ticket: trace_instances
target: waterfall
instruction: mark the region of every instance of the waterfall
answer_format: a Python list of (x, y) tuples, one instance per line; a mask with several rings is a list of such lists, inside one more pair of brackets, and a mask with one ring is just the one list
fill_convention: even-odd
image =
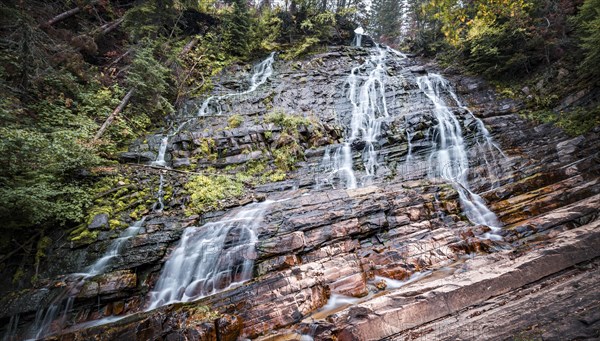
[(114, 239), (108, 248), (103, 257), (99, 259), (87, 269), (87, 273), (85, 273), (85, 277), (91, 277), (103, 273), (107, 267), (114, 258), (119, 256), (126, 241), (137, 235), (143, 224), (145, 219), (145, 217), (127, 228), (120, 234), (118, 238)]
[(408, 149), (406, 157), (406, 163), (408, 167), (407, 171), (410, 171), (410, 168), (409, 168), (411, 164), (413, 159), (412, 152), (413, 149), (412, 140), (414, 136), (414, 132), (411, 131), (410, 126), (408, 120), (408, 115), (405, 116), (406, 136)]
[(157, 194), (157, 201), (153, 206), (153, 211), (158, 212), (162, 212), (164, 208), (163, 197), (164, 199), (164, 188), (163, 190), (164, 183), (164, 179), (163, 174), (160, 174), (159, 181), (159, 188)]
[(347, 90), (347, 98), (351, 105), (349, 133), (346, 132), (345, 143), (336, 150), (336, 155), (333, 160), (327, 160), (330, 156), (326, 153), (320, 167), (325, 169), (324, 179), (317, 180), (317, 189), (323, 182), (327, 183), (331, 182), (334, 175), (344, 181), (346, 188), (357, 188), (357, 182), (353, 167), (351, 147), (355, 144), (364, 146), (360, 154), (365, 174), (362, 178), (360, 185), (365, 185), (374, 177), (379, 166), (379, 152), (376, 144), (381, 134), (381, 124), (390, 117), (386, 96), (386, 86), (388, 79), (388, 72), (385, 65), (388, 57), (388, 53), (400, 58), (406, 58), (404, 54), (390, 48), (377, 46), (376, 51), (366, 62), (352, 69), (345, 83)]
[(185, 230), (178, 246), (172, 253), (165, 264), (155, 287), (150, 296), (149, 310), (174, 302), (186, 302), (210, 295), (252, 278), (252, 274), (255, 255), (254, 246), (257, 240), (257, 228), (261, 224), (263, 216), (272, 201), (267, 201), (248, 205), (232, 217), (222, 219), (221, 221), (208, 223), (200, 227), (190, 227)]
[[(241, 96), (255, 91), (258, 87), (266, 82), (273, 72), (272, 64), (274, 63), (275, 52), (273, 52), (264, 60), (255, 66), (250, 81), (250, 87), (245, 91), (241, 93), (237, 93), (220, 96), (210, 96), (202, 103), (197, 115), (198, 116), (205, 116), (209, 114), (211, 104), (215, 109), (217, 115), (221, 115), (222, 111), (220, 101), (226, 98), (236, 96)], [(154, 166), (166, 167), (167, 163), (165, 160), (165, 156), (169, 141), (170, 138), (176, 135), (186, 126), (194, 121), (195, 117), (181, 122), (176, 129), (162, 137), (158, 150), (158, 155), (156, 160), (150, 164)]]
[(16, 339), (17, 334), (17, 330), (20, 317), (21, 316), (17, 314), (10, 317), (9, 323), (6, 327), (6, 329), (2, 338), (3, 341), (10, 341)]
[(350, 143), (345, 143), (336, 147), (333, 156), (331, 156), (331, 147), (327, 145), (321, 164), (319, 173), (323, 175), (317, 178), (317, 185), (316, 189), (320, 189), (324, 185), (331, 185), (334, 189), (335, 187), (333, 180), (336, 177), (343, 181), (345, 188), (353, 189), (357, 187), (356, 179), (352, 167), (352, 157)]
[(364, 30), (362, 27), (358, 27), (358, 28), (354, 30), (355, 35), (353, 43), (353, 45), (357, 47), (361, 47), (362, 41), (362, 37), (364, 34)]
[[(500, 228), (501, 224), (494, 213), (487, 207), (484, 200), (478, 195), (470, 190), (467, 178), (469, 165), (465, 144), (461, 127), (457, 118), (446, 104), (443, 98), (444, 94), (448, 95), (462, 107), (457, 97), (445, 79), (436, 74), (430, 74), (426, 76), (417, 77), (417, 84), (422, 91), (434, 104), (433, 113), (437, 121), (432, 142), (434, 149), (429, 158), (429, 175), (433, 177), (440, 177), (452, 182), (459, 195), (462, 206), (469, 220), (475, 224), (485, 225), (496, 231)], [(491, 142), (488, 131), (479, 132)], [(482, 122), (478, 127), (483, 127)]]
[(75, 280), (74, 284), (68, 285), (60, 292), (58, 296), (54, 298), (48, 308), (38, 310), (33, 324), (28, 334), (32, 339), (36, 340), (47, 336), (53, 332), (61, 330), (65, 327), (67, 321), (68, 315), (72, 308), (76, 296), (82, 288), (86, 278), (85, 275), (79, 274), (73, 274), (69, 277)]
[(170, 136), (166, 135), (160, 140), (160, 145), (158, 148), (158, 156), (156, 157), (156, 161), (153, 161), (152, 164), (154, 166), (158, 166), (165, 167), (167, 164), (165, 160), (165, 154), (167, 150), (167, 146), (169, 143), (169, 137)]
[(165, 155), (168, 144), (169, 138), (168, 134), (161, 139), (161, 142), (159, 146), (159, 147), (157, 159), (153, 162), (151, 164), (155, 166), (159, 166), (163, 167), (166, 166)]
[[(63, 329), (67, 321), (68, 315), (73, 305), (75, 298), (85, 283), (87, 279), (103, 273), (114, 258), (119, 256), (126, 241), (137, 235), (143, 224), (145, 217), (130, 226), (121, 233), (118, 238), (114, 239), (102, 257), (89, 266), (84, 273), (73, 273), (66, 278), (73, 280), (73, 284), (67, 286), (64, 291), (54, 298), (48, 308), (38, 310), (33, 326), (29, 334), (35, 339), (43, 338), (53, 331), (58, 326), (58, 330)], [(61, 316), (57, 326), (55, 322)]]
[(274, 63), (275, 51), (269, 55), (269, 57), (254, 67), (254, 70), (250, 80), (250, 86), (245, 92), (228, 94), (220, 96), (210, 96), (202, 103), (198, 112), (198, 116), (205, 116), (211, 114), (210, 109), (211, 105), (214, 109), (216, 115), (222, 115), (222, 110), (220, 101), (227, 98), (235, 96), (242, 96), (255, 91), (258, 87), (266, 82), (273, 72), (272, 64)]

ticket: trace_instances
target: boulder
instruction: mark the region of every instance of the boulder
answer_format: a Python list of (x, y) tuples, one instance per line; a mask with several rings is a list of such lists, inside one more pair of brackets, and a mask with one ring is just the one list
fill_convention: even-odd
[(89, 230), (104, 229), (109, 229), (110, 227), (109, 222), (109, 218), (108, 214), (104, 213), (99, 213), (101, 214), (96, 214), (92, 219), (91, 223), (87, 226)]

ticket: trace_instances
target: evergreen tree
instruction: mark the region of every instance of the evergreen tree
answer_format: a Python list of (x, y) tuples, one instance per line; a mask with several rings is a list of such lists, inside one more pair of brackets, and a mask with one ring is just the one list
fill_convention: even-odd
[(388, 41), (393, 40), (400, 34), (401, 28), (401, 23), (402, 5), (400, 0), (374, 0), (372, 5), (371, 14), (370, 27), (374, 37), (375, 38), (381, 41)]
[(250, 29), (251, 27), (250, 16), (247, 3), (243, 0), (233, 0), (232, 12), (229, 15), (226, 21), (225, 41), (227, 45), (227, 49), (231, 54), (239, 56), (244, 56), (248, 53), (249, 47)]
[(584, 49), (584, 59), (580, 69), (581, 72), (593, 79), (597, 79), (600, 75), (600, 69), (598, 66), (600, 63), (600, 0), (586, 0), (582, 6), (576, 20), (577, 21), (579, 34), (581, 38), (581, 42), (580, 46)]

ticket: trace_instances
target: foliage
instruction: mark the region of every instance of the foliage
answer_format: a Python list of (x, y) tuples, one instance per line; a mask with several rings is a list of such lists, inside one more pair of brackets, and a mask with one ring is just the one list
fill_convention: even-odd
[[(163, 117), (175, 111), (169, 100), (167, 99), (170, 79), (170, 70), (163, 66), (154, 56), (154, 48), (151, 43), (147, 42), (136, 50), (136, 55), (131, 64), (126, 83), (129, 88), (135, 88), (136, 93), (135, 102), (138, 104), (136, 109), (142, 112), (146, 111), (151, 113), (156, 117)], [(146, 124), (150, 122), (145, 120)], [(140, 127), (145, 129), (145, 126)]]
[[(265, 120), (266, 123), (271, 123), (279, 126), (283, 129), (274, 145), (276, 147), (272, 151), (274, 162), (278, 169), (284, 172), (292, 171), (298, 162), (304, 158), (304, 152), (300, 143), (303, 138), (300, 134), (300, 127), (309, 127), (314, 124), (311, 120), (305, 117), (297, 115), (290, 115), (280, 110), (276, 110), (266, 115)], [(319, 129), (314, 129), (316, 133)]]
[(292, 115), (288, 114), (280, 110), (276, 110), (271, 112), (265, 116), (265, 122), (274, 124), (282, 127), (289, 131), (297, 131), (298, 128), (303, 125), (310, 125), (312, 121), (302, 116), (296, 115)]
[(500, 75), (510, 75), (529, 71), (530, 65), (539, 62), (539, 51), (543, 42), (533, 32), (533, 20), (530, 14), (533, 4), (528, 0), (511, 1), (505, 0), (488, 0), (462, 4), (452, 0), (431, 0), (423, 5), (423, 11), (432, 16), (439, 24), (439, 29), (443, 34), (447, 43), (458, 50), (464, 63), (471, 71), (492, 77)]
[(370, 31), (373, 32), (374, 37), (381, 41), (386, 41), (392, 38), (391, 40), (400, 35), (401, 23), (401, 14), (402, 14), (400, 1), (396, 0), (375, 0), (372, 5), (370, 23)]
[(600, 125), (600, 105), (592, 108), (578, 107), (570, 111), (562, 111), (558, 113), (548, 109), (523, 111), (523, 116), (531, 120), (542, 123), (551, 123), (565, 130), (570, 136), (577, 136), (586, 133), (596, 126)]
[(600, 64), (600, 0), (586, 0), (580, 9), (580, 11), (575, 20), (581, 41), (580, 45), (584, 52), (584, 56), (583, 61), (580, 67), (581, 72), (587, 77), (595, 79), (597, 83), (600, 76), (600, 68), (598, 67)]
[(288, 50), (283, 56), (284, 59), (289, 60), (293, 60), (305, 54), (309, 51), (321, 41), (315, 37), (306, 37), (303, 42), (300, 43)]
[(140, 2), (125, 13), (123, 25), (133, 41), (141, 40), (145, 38), (149, 38), (154, 39), (160, 36), (169, 35), (175, 27), (178, 14), (175, 1), (161, 0), (149, 0)]
[[(468, 37), (464, 42), (463, 49), (465, 57), (465, 65), (474, 73), (481, 74), (491, 77), (502, 75), (507, 75), (511, 77), (516, 74), (523, 74), (529, 70), (531, 64), (536, 62), (535, 56), (536, 45), (540, 43), (530, 32), (518, 26), (514, 26), (512, 22), (507, 22), (500, 25), (494, 25), (490, 26), (484, 25), (478, 26), (476, 30), (471, 30)], [(472, 25), (479, 25), (477, 22)]]
[(253, 25), (253, 35), (255, 38), (251, 40), (250, 47), (251, 51), (273, 51), (280, 48), (279, 39), (280, 41), (281, 29), (283, 22), (279, 17), (278, 14), (280, 12), (279, 8), (274, 10), (264, 10), (259, 15), (255, 25)]
[(220, 208), (223, 200), (238, 197), (244, 194), (244, 188), (242, 183), (225, 175), (198, 175), (193, 177), (186, 183), (184, 187), (190, 196), (186, 211), (189, 214), (200, 214)]
[(4, 156), (1, 162), (0, 179), (0, 216), (4, 218), (4, 226), (13, 228), (52, 222), (64, 225), (67, 221), (77, 221), (83, 217), (83, 210), (89, 203), (89, 196), (84, 187), (76, 181), (78, 170), (98, 164), (99, 160), (93, 153), (89, 153), (89, 148), (80, 141), (79, 131), (57, 130), (45, 132), (34, 129), (11, 127), (0, 127), (0, 134), (4, 137), (0, 142), (0, 151)]
[(239, 115), (233, 115), (228, 118), (228, 127), (231, 128), (238, 128), (243, 122), (243, 118)]
[(246, 56), (249, 50), (249, 42), (251, 22), (249, 15), (247, 2), (243, 0), (233, 0), (232, 11), (225, 16), (225, 29), (224, 36), (225, 44), (227, 47), (227, 51), (233, 55), (238, 56)]

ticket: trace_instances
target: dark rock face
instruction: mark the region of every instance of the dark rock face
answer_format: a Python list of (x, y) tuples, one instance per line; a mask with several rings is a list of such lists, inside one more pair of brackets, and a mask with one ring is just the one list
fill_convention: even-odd
[(157, 155), (154, 153), (150, 151), (146, 151), (144, 152), (125, 152), (120, 155), (120, 157), (123, 162), (145, 162), (152, 161), (156, 160)]
[(88, 229), (92, 230), (99, 229), (104, 229), (109, 228), (108, 215), (103, 213), (104, 214), (98, 214), (94, 216), (91, 222), (88, 226)]
[[(349, 189), (335, 176), (323, 181), (322, 157), (343, 141), (345, 127), (350, 124), (347, 77), (351, 69), (369, 57), (369, 49), (335, 48), (300, 62), (286, 63), (277, 60), (273, 77), (251, 95), (229, 97), (221, 102), (225, 116), (205, 116), (169, 140), (166, 159), (173, 168), (203, 171), (210, 167), (238, 173), (258, 161), (273, 167), (278, 148), (292, 144), (283, 128), (263, 119), (275, 109), (313, 119), (319, 124), (298, 127), (296, 141), (302, 148), (295, 171), (289, 171), (286, 180), (255, 185), (247, 196), (201, 217), (184, 215), (185, 199), (176, 198), (187, 178), (176, 172), (162, 174), (173, 193), (162, 212), (148, 212), (140, 233), (127, 241), (104, 274), (88, 279), (76, 295), (65, 329), (52, 338), (64, 340), (112, 339), (150, 340), (155, 339), (233, 340), (239, 337), (268, 339), (309, 333), (316, 340), (400, 339), (433, 333), (443, 339), (511, 338), (531, 329), (535, 322), (556, 324), (556, 331), (540, 331), (544, 336), (594, 337), (597, 325), (594, 313), (582, 313), (562, 295), (598, 300), (591, 278), (597, 278), (598, 212), (600, 193), (598, 154), (600, 129), (575, 139), (548, 125), (535, 126), (519, 117), (520, 104), (506, 100), (498, 101), (487, 85), (477, 79), (454, 75), (450, 80), (473, 114), (458, 106), (451, 108), (462, 128), (470, 164), (468, 179), (472, 190), (480, 195), (503, 223), (502, 240), (485, 239), (488, 227), (474, 225), (465, 218), (456, 188), (445, 180), (428, 177), (428, 157), (433, 149), (431, 130), (438, 123), (432, 113), (433, 105), (419, 89), (414, 78), (436, 69), (412, 59), (389, 58), (385, 66), (390, 77), (385, 89), (390, 115), (382, 124), (382, 132), (375, 143), (380, 166), (374, 175), (355, 189)], [(259, 228), (254, 259), (254, 279), (187, 305), (173, 304), (145, 313), (149, 293), (185, 227), (218, 220), (230, 209), (264, 197), (277, 201), (270, 205)], [(67, 242), (55, 246), (49, 258), (44, 286), (8, 295), (1, 300), (0, 319), (8, 324), (10, 317), (20, 313), (19, 330), (26, 330), (35, 320), (35, 310), (48, 306), (68, 282), (62, 274), (79, 271), (101, 257), (119, 234), (113, 231), (88, 247), (72, 250)], [(127, 154), (128, 162), (154, 161), (162, 135), (154, 135), (135, 143)], [(479, 116), (500, 148), (483, 150), (477, 142), (478, 121)], [(360, 152), (365, 144), (355, 140), (351, 151), (358, 179), (365, 178)], [(81, 322), (131, 314), (124, 319), (101, 326), (76, 325)], [(225, 79), (220, 88), (246, 88), (244, 75)], [(325, 304), (344, 296), (353, 303), (324, 309)], [(228, 116), (240, 114), (242, 122), (237, 128), (229, 127)], [(138, 177), (158, 177), (160, 170), (135, 171)], [(579, 321), (566, 313), (551, 315), (552, 309), (581, 314)], [(579, 278), (584, 291), (576, 292), (568, 286)], [(189, 112), (197, 110), (198, 103), (188, 103)], [(487, 333), (498, 322), (503, 329)], [(481, 324), (476, 337), (467, 334)], [(409, 149), (414, 162), (406, 163)], [(586, 302), (590, 312), (598, 307)]]

